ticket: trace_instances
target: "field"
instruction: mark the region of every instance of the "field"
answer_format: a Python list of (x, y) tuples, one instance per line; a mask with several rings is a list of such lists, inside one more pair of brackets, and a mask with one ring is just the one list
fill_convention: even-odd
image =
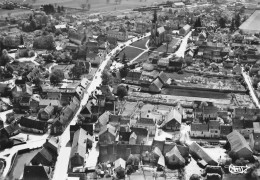
[(136, 48), (130, 47), (125, 47), (127, 48), (123, 48), (125, 49), (121, 51), (117, 57), (121, 59), (122, 58), (124, 53), (125, 53), (127, 59), (131, 60), (136, 57), (142, 52), (144, 51), (141, 50)]
[[(148, 0), (140, 2), (140, 0), (122, 0), (121, 4), (117, 4), (116, 5), (115, 0), (88, 0), (91, 5), (91, 11), (100, 12), (117, 10), (130, 9), (141, 6), (150, 5), (156, 1), (153, 0)], [(43, 4), (49, 4), (61, 5), (65, 7), (76, 8), (81, 8), (81, 4), (87, 3), (86, 2), (86, 0), (36, 0), (35, 4), (34, 2), (33, 4), (33, 0), (24, 0), (24, 3), (28, 3), (34, 5), (32, 6), (38, 7)], [(12, 0), (15, 2), (23, 2), (23, 0)], [(158, 3), (162, 2), (164, 0), (157, 0)], [(0, 2), (3, 2), (5, 0), (0, 0)]]
[(9, 12), (11, 16), (21, 16), (25, 15), (30, 14), (33, 12), (29, 10), (20, 9), (8, 10), (4, 9), (0, 9), (0, 15), (3, 19), (3, 17), (8, 17)]
[(146, 49), (146, 45), (145, 47), (147, 41), (149, 38), (148, 37), (143, 39), (142, 39), (135, 42), (130, 45), (140, 48), (145, 49)]

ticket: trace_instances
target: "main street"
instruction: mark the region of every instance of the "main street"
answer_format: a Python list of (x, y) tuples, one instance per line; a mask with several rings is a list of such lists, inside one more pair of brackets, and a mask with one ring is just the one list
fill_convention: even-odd
[[(82, 108), (87, 102), (91, 93), (95, 91), (97, 87), (101, 85), (102, 80), (101, 76), (106, 66), (112, 55), (114, 55), (118, 50), (121, 51), (122, 49), (122, 45), (121, 45), (119, 46), (118, 46), (110, 52), (110, 55), (107, 55), (104, 61), (103, 61), (95, 75), (95, 76), (89, 87), (84, 95), (83, 99), (82, 99), (80, 107), (76, 113), (73, 119), (66, 129), (60, 137), (60, 144), (59, 153), (55, 167), (53, 178), (53, 180), (65, 180), (67, 177), (67, 171), (69, 163), (69, 160), (71, 148), (68, 144), (70, 137), (70, 135), (69, 126), (72, 125), (76, 124), (78, 114), (79, 114), (82, 109)], [(126, 46), (130, 45), (133, 42), (138, 40), (137, 36), (131, 40), (129, 40), (123, 44)], [(148, 32), (143, 38), (149, 36)]]

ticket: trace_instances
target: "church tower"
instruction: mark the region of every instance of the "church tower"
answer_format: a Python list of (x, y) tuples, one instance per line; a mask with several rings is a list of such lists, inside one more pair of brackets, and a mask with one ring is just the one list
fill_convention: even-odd
[(157, 12), (155, 9), (154, 12), (152, 23), (151, 29), (150, 42), (149, 41), (150, 46), (155, 47), (157, 46), (157, 42), (156, 40), (158, 35), (157, 28)]

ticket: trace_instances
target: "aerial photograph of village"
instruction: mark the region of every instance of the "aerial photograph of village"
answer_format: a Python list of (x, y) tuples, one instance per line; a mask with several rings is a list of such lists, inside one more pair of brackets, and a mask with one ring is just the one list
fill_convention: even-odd
[(260, 0), (0, 0), (0, 180), (260, 180)]

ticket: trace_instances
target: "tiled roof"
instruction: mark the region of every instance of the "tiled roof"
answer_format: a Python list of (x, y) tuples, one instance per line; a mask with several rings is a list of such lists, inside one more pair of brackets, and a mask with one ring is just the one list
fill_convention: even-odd
[(252, 152), (251, 147), (250, 149), (249, 145), (245, 139), (238, 131), (234, 130), (234, 131), (227, 135), (228, 142), (230, 143), (231, 147), (231, 151), (236, 152), (238, 152), (244, 148), (246, 148), (250, 151)]

